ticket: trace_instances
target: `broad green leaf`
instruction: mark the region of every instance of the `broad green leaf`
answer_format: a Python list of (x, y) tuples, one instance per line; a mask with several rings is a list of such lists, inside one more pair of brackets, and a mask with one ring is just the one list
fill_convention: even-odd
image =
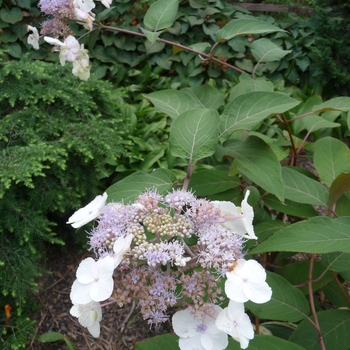
[(262, 319), (278, 320), (283, 321), (296, 322), (306, 318), (304, 317), (310, 314), (309, 305), (307, 300), (301, 291), (294, 287), (284, 278), (272, 272), (267, 272), (267, 282), (272, 290), (272, 295), (271, 300), (263, 304), (257, 304), (250, 302), (245, 303), (246, 308), (253, 312), (254, 315)]
[(318, 213), (311, 205), (299, 203), (285, 199), (283, 203), (274, 196), (270, 194), (263, 197), (263, 201), (266, 205), (279, 212), (287, 214), (293, 216), (304, 218), (308, 218), (318, 216)]
[(270, 40), (265, 38), (261, 38), (253, 42), (251, 46), (251, 50), (254, 57), (257, 61), (261, 62), (265, 62), (276, 61), (281, 59), (286, 55), (292, 51), (290, 50), (282, 50), (279, 46), (275, 44)]
[(23, 19), (23, 15), (21, 9), (17, 7), (13, 7), (9, 10), (5, 8), (2, 8), (0, 12), (0, 16), (1, 20), (5, 22), (5, 23), (9, 23), (13, 24), (22, 20)]
[(284, 30), (278, 27), (257, 19), (249, 18), (243, 18), (239, 19), (235, 19), (226, 24), (225, 26), (216, 33), (216, 41), (218, 42), (224, 40), (229, 40), (237, 36), (252, 34), (258, 34), (265, 33), (265, 34), (273, 32), (283, 32)]
[(175, 20), (177, 14), (178, 8), (178, 0), (158, 0), (152, 4), (146, 13), (144, 19), (144, 25), (153, 31), (158, 31), (172, 26)]
[(63, 338), (67, 346), (68, 350), (76, 350), (76, 349), (73, 342), (67, 337), (65, 335), (64, 338)]
[(200, 108), (201, 107), (197, 104), (197, 100), (191, 95), (180, 91), (174, 90), (163, 90), (147, 94), (145, 94), (144, 97), (150, 100), (155, 106), (158, 111), (163, 112), (170, 116), (173, 119), (178, 117), (179, 115), (188, 110)]
[(243, 129), (247, 130), (251, 130), (267, 117), (275, 114), (282, 113), (298, 105), (300, 102), (284, 94), (275, 92), (255, 91), (257, 92), (250, 92), (239, 96), (235, 99), (228, 103), (223, 113), (220, 117), (220, 138), (227, 139), (234, 131)]
[[(152, 42), (148, 40), (146, 41), (145, 42), (145, 46), (147, 54), (150, 54), (162, 51), (165, 46), (165, 43), (157, 41)], [(170, 65), (165, 64), (165, 66), (168, 68), (166, 69), (170, 69)], [(161, 65), (159, 62), (157, 63), (160, 65)], [(159, 59), (161, 59), (160, 56)], [(170, 64), (169, 61), (168, 64)]]
[(349, 111), (350, 109), (350, 97), (338, 97), (327, 101), (319, 105), (317, 105), (312, 109), (316, 112), (320, 112), (328, 110), (334, 110)]
[[(304, 350), (302, 347), (289, 341), (276, 336), (266, 335), (258, 335), (254, 334), (254, 338), (249, 341), (249, 346), (245, 349), (250, 350), (282, 350), (280, 349), (287, 350)], [(226, 350), (242, 350), (240, 343), (229, 337), (229, 344)]]
[(142, 171), (133, 174), (114, 184), (110, 187), (106, 191), (108, 195), (108, 202), (123, 202), (124, 204), (128, 204), (136, 200), (139, 195), (143, 193), (148, 189), (154, 190), (161, 194), (166, 194), (171, 188), (176, 179), (174, 175), (170, 170), (164, 169), (157, 169), (149, 174)]
[(204, 170), (198, 171), (192, 174), (191, 179), (189, 184), (189, 188), (198, 196), (206, 196), (226, 191), (226, 190), (237, 187), (240, 183), (239, 179), (235, 176), (229, 176), (227, 171), (214, 169)]
[(316, 142), (314, 145), (314, 165), (316, 169), (319, 174), (321, 181), (325, 183), (329, 188), (338, 175), (339, 175), (343, 172), (350, 172), (350, 151), (346, 144), (341, 141), (331, 137), (324, 137)]
[(17, 43), (13, 43), (8, 46), (8, 53), (13, 57), (17, 58), (21, 58), (22, 54), (22, 50), (21, 46)]
[(276, 220), (268, 220), (270, 221), (265, 221), (257, 225), (254, 225), (254, 230), (256, 234), (258, 237), (259, 242), (263, 241), (272, 236), (275, 232), (280, 230), (284, 228), (289, 225), (289, 224), (282, 222), (284, 221)]
[(211, 47), (211, 44), (207, 42), (201, 42), (203, 43), (198, 43), (188, 46), (192, 48), (194, 48), (192, 49), (205, 53), (207, 49)]
[(282, 176), (284, 184), (285, 192), (285, 198), (299, 203), (311, 204), (312, 205), (328, 206), (328, 194), (326, 189), (318, 182), (302, 174), (295, 170), (291, 167), (284, 166), (282, 169)]
[[(317, 316), (322, 336), (326, 349), (347, 350), (350, 348), (350, 310), (328, 310), (319, 312), (318, 311)], [(308, 320), (304, 320), (298, 327), (293, 335), (291, 336), (290, 341), (300, 345), (307, 350), (319, 350), (320, 346), (318, 342), (318, 335), (313, 325)]]
[(273, 92), (274, 90), (274, 86), (272, 82), (267, 80), (263, 77), (256, 77), (254, 80), (251, 75), (247, 74), (241, 74), (239, 78), (240, 82), (232, 88), (230, 95), (230, 100), (232, 100), (248, 92), (259, 91), (264, 91)]
[(197, 105), (201, 107), (199, 108), (217, 109), (224, 104), (224, 96), (215, 88), (209, 85), (203, 85), (198, 87), (188, 88), (183, 89), (180, 91), (188, 94), (192, 97), (196, 99)]
[[(18, 6), (22, 8), (25, 8), (30, 10), (31, 8), (31, 1), (29, 0), (18, 0), (16, 1)], [(1, 1), (0, 4), (1, 6)]]
[(152, 32), (145, 29), (141, 27), (141, 31), (145, 34), (147, 39), (153, 44), (155, 43), (159, 36), (162, 32), (161, 31), (157, 32)]
[(274, 235), (254, 249), (250, 252), (253, 254), (265, 252), (280, 251), (294, 252), (315, 253), (343, 252), (350, 253), (350, 232), (349, 228), (350, 222), (350, 217), (343, 217), (335, 219), (332, 219), (328, 217), (317, 217), (304, 221), (295, 223), (286, 228), (279, 231)]
[(340, 197), (345, 193), (349, 191), (350, 191), (350, 173), (341, 173), (333, 182), (331, 185), (329, 193), (329, 209), (333, 209), (334, 206)]
[(167, 334), (162, 334), (164, 335), (159, 335), (145, 340), (140, 342), (136, 343), (135, 348), (135, 350), (165, 350), (163, 349), (170, 350), (179, 350), (179, 346), (178, 343), (179, 337), (175, 335)]
[(63, 340), (64, 336), (62, 333), (56, 332), (49, 332), (41, 335), (39, 337), (40, 342), (46, 343), (47, 342), (55, 342), (59, 340)]
[(306, 130), (310, 133), (323, 129), (339, 127), (341, 126), (341, 124), (332, 122), (326, 120), (322, 117), (315, 115), (309, 115), (311, 116), (306, 116), (303, 120)]
[[(102, 21), (108, 18), (110, 14), (111, 11), (116, 8), (116, 6), (112, 6), (112, 7), (107, 8), (103, 10), (103, 11), (98, 14), (97, 14), (96, 18), (98, 21)], [(96, 31), (99, 32), (99, 31), (100, 30)]]
[(349, 304), (348, 301), (343, 294), (335, 280), (333, 280), (333, 281), (322, 287), (322, 290), (325, 295), (326, 299), (331, 302), (333, 306), (337, 308), (342, 307), (348, 307)]
[(265, 190), (277, 196), (282, 202), (284, 198), (284, 192), (281, 174), (281, 165), (277, 158), (268, 145), (260, 139), (255, 137), (248, 137), (245, 141), (235, 140), (228, 140), (223, 147), (219, 146), (216, 155), (221, 159), (225, 156), (230, 156), (236, 159), (238, 163), (238, 169), (240, 172)]
[(323, 254), (321, 258), (321, 261), (324, 266), (333, 271), (337, 272), (350, 271), (350, 253), (334, 252), (331, 253)]
[(216, 111), (207, 109), (197, 109), (182, 113), (181, 115), (172, 122), (170, 129), (170, 150), (172, 155), (185, 159), (189, 159), (190, 163), (194, 163), (200, 159), (210, 156), (215, 153), (217, 144), (219, 116)]

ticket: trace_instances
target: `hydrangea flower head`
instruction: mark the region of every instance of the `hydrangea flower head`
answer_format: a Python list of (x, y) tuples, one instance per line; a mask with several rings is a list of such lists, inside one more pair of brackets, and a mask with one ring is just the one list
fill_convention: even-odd
[(95, 219), (99, 214), (102, 207), (104, 206), (107, 199), (107, 194), (106, 192), (101, 196), (101, 195), (97, 196), (94, 200), (84, 207), (75, 212), (69, 219), (67, 223), (67, 224), (71, 224), (73, 228), (78, 228), (82, 226)]
[(228, 342), (227, 334), (216, 327), (215, 323), (216, 317), (223, 311), (218, 305), (212, 305), (209, 307), (204, 307), (203, 312), (199, 311), (194, 312), (191, 308), (176, 312), (173, 316), (172, 320), (174, 332), (180, 337), (179, 344), (181, 350), (187, 350), (191, 349), (200, 350), (221, 350), (226, 349)]
[(235, 264), (231, 270), (226, 273), (225, 292), (228, 298), (237, 302), (245, 302), (249, 300), (255, 303), (261, 304), (270, 300), (273, 292), (266, 282), (266, 273), (263, 267), (259, 263), (254, 260), (249, 260), (239, 259)]

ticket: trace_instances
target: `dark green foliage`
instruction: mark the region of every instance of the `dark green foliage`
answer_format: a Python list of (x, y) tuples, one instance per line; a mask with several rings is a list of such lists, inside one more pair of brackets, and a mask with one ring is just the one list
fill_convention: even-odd
[[(22, 317), (23, 305), (28, 302), (30, 293), (36, 291), (36, 278), (42, 272), (38, 264), (44, 248), (44, 242), (64, 245), (62, 232), (58, 237), (59, 223), (64, 223), (72, 212), (100, 192), (100, 179), (108, 175), (113, 171), (107, 163), (111, 159), (115, 161), (123, 153), (122, 138), (125, 134), (123, 122), (118, 114), (120, 100), (110, 84), (106, 82), (96, 81), (83, 82), (72, 76), (70, 70), (48, 63), (24, 60), (16, 62), (0, 62), (0, 206), (0, 298), (2, 311), (5, 303), (10, 303), (17, 317), (11, 319), (11, 326), (3, 336), (6, 344), (14, 349), (23, 345), (30, 322), (24, 328), (18, 324), (27, 321)], [(16, 336), (12, 338), (9, 329), (16, 329)], [(62, 231), (70, 232), (67, 226)], [(0, 320), (0, 327), (4, 321)]]

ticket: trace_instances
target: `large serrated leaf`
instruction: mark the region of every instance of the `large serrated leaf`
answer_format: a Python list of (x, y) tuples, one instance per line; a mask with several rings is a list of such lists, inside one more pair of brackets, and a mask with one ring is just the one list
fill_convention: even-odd
[[(326, 349), (347, 350), (350, 348), (350, 310), (328, 310), (326, 311), (317, 312), (317, 316), (321, 333), (324, 343)], [(318, 340), (318, 335), (313, 325), (308, 320), (304, 320), (298, 327), (290, 339), (293, 342), (298, 344), (307, 350), (319, 350), (320, 346)]]
[(224, 96), (215, 88), (209, 85), (203, 85), (198, 87), (188, 88), (183, 89), (180, 91), (188, 94), (192, 97), (196, 99), (198, 105), (202, 108), (214, 109), (218, 109), (224, 102)]
[[(333, 208), (337, 202), (340, 197), (345, 193), (349, 191), (350, 191), (350, 173), (341, 173), (333, 182), (331, 185), (329, 193), (329, 209), (333, 210)], [(338, 210), (338, 205), (337, 208)]]
[(261, 38), (253, 42), (251, 46), (251, 50), (254, 57), (257, 61), (262, 62), (267, 62), (279, 60), (283, 58), (286, 55), (292, 51), (290, 50), (282, 50), (279, 46), (275, 44), (270, 40), (265, 38)]
[(151, 5), (144, 17), (144, 25), (153, 31), (156, 31), (164, 29), (172, 26), (175, 20), (177, 14), (178, 8), (178, 0), (158, 0)]
[(316, 105), (313, 109), (313, 111), (318, 112), (320, 112), (328, 110), (334, 110), (349, 111), (350, 109), (350, 97), (338, 97), (327, 101), (319, 105)]
[(223, 140), (227, 139), (234, 131), (243, 129), (247, 130), (251, 130), (264, 119), (269, 116), (282, 113), (294, 107), (301, 102), (282, 93), (274, 92), (257, 91), (255, 92), (250, 92), (239, 96), (235, 99), (228, 103), (223, 113), (220, 117), (220, 138)]
[(170, 150), (173, 155), (179, 157), (186, 159), (193, 163), (203, 158), (210, 156), (214, 153), (217, 146), (218, 128), (219, 117), (217, 112), (215, 110), (203, 109), (197, 109), (182, 113), (181, 115), (172, 122), (170, 130)]
[(329, 269), (337, 272), (350, 271), (350, 253), (346, 253), (335, 252), (331, 253), (323, 254), (321, 260), (322, 264)]
[(169, 89), (169, 90), (158, 91), (149, 94), (145, 94), (144, 97), (150, 100), (155, 106), (158, 111), (165, 113), (172, 118), (176, 118), (184, 112), (192, 109), (201, 108), (197, 103), (197, 99), (190, 94), (183, 92)]
[(284, 166), (286, 167), (282, 167), (282, 177), (284, 182), (285, 194), (285, 198), (300, 203), (323, 206), (328, 207), (328, 194), (326, 189), (318, 182), (293, 169), (293, 167), (288, 167)]
[(272, 296), (269, 302), (262, 304), (257, 304), (250, 302), (245, 303), (246, 307), (255, 315), (263, 319), (278, 320), (283, 321), (296, 322), (305, 318), (310, 312), (307, 300), (300, 290), (294, 287), (284, 278), (274, 273), (268, 272), (266, 281), (272, 290)]
[(157, 169), (149, 174), (145, 172), (138, 172), (127, 177), (113, 185), (107, 189), (108, 198), (108, 202), (123, 202), (124, 204), (128, 204), (136, 200), (139, 195), (149, 189), (156, 191), (161, 194), (166, 194), (171, 188), (176, 179), (175, 175), (169, 170), (164, 169)]
[(278, 27), (257, 19), (249, 18), (242, 18), (240, 19), (235, 19), (228, 23), (221, 29), (216, 33), (216, 41), (229, 40), (237, 36), (243, 35), (254, 34), (266, 33), (277, 32), (284, 32), (284, 30)]
[(350, 224), (350, 217), (343, 217), (336, 219), (332, 219), (328, 217), (316, 217), (305, 221), (299, 222), (279, 231), (267, 240), (251, 251), (252, 254), (275, 251), (299, 252), (310, 253), (327, 253), (336, 251), (350, 253), (350, 232), (349, 228)]
[(219, 146), (216, 155), (221, 159), (225, 156), (229, 155), (235, 158), (239, 164), (239, 170), (240, 172), (265, 190), (277, 196), (282, 202), (284, 198), (284, 191), (281, 173), (281, 168), (280, 163), (275, 155), (267, 144), (260, 139), (255, 137), (250, 137), (244, 141), (236, 140), (228, 140), (224, 145), (224, 147)]

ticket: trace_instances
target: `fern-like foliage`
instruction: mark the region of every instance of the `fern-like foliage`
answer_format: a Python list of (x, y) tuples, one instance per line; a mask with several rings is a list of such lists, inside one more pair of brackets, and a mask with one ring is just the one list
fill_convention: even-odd
[(0, 219), (0, 306), (3, 311), (6, 303), (11, 304), (15, 317), (11, 318), (11, 323), (5, 324), (6, 320), (0, 317), (0, 327), (3, 333), (0, 339), (0, 348), (16, 349), (23, 347), (32, 327), (31, 321), (27, 320), (26, 307), (31, 293), (36, 292), (37, 287), (36, 282), (41, 272), (39, 263), (45, 244), (65, 244), (62, 235), (58, 234), (60, 223), (65, 222), (72, 212), (100, 192), (99, 186), (101, 178), (111, 173), (107, 160), (117, 160), (123, 152), (122, 141), (126, 129), (118, 111), (122, 102), (111, 84), (99, 81), (82, 82), (73, 76), (69, 70), (49, 63), (22, 60), (15, 62), (6, 62), (0, 59)]

